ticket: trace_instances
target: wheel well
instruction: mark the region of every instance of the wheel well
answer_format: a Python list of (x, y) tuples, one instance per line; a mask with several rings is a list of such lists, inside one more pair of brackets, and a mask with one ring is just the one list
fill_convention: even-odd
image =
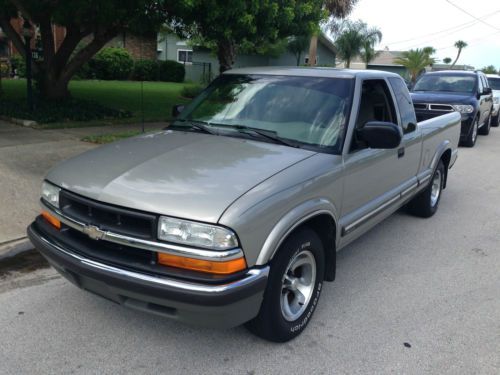
[(293, 231), (306, 227), (315, 231), (321, 239), (325, 253), (325, 272), (324, 279), (327, 281), (334, 281), (336, 268), (336, 250), (335, 245), (336, 229), (336, 225), (332, 217), (327, 214), (320, 214), (303, 223)]
[(445, 167), (445, 177), (443, 185), (443, 189), (446, 188), (448, 173), (448, 169), (451, 159), (451, 151), (452, 150), (448, 149), (442, 154), (441, 159)]

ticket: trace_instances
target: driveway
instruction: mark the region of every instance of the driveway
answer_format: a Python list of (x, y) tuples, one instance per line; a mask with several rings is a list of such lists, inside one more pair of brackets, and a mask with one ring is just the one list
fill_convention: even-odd
[[(41, 182), (44, 176), (51, 167), (63, 160), (96, 147), (96, 145), (79, 141), (85, 135), (110, 133), (135, 129), (140, 130), (140, 125), (134, 124), (128, 125), (52, 130), (39, 130), (10, 124), (0, 121), (0, 206), (2, 214), (0, 218), (0, 245), (26, 237), (26, 227), (39, 212), (38, 202), (40, 195)], [(165, 123), (154, 123), (146, 125), (146, 130), (150, 130), (165, 127)]]
[[(420, 219), (398, 212), (338, 254), (337, 281), (326, 284), (315, 315), (306, 331), (295, 340), (285, 344), (272, 344), (252, 336), (243, 327), (222, 331), (194, 328), (122, 307), (78, 289), (49, 269), (13, 274), (0, 280), (0, 371), (4, 374), (35, 373), (79, 373), (120, 374), (137, 373), (204, 374), (500, 374), (500, 172), (500, 129), (493, 128), (489, 137), (480, 137), (474, 149), (461, 148), (459, 159), (452, 171), (437, 214), (429, 219)], [(40, 144), (40, 151), (50, 152)]]

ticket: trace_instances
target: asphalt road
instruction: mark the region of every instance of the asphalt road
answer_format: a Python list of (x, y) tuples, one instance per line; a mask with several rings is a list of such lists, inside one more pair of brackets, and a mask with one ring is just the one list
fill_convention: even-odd
[(38, 373), (88, 373), (111, 374), (144, 373), (193, 374), (403, 374), (500, 374), (500, 129), (493, 128), (489, 137), (480, 137), (474, 149), (461, 148), (459, 159), (452, 171), (437, 214), (431, 219), (414, 218), (400, 211), (338, 254), (337, 281), (326, 284), (318, 308), (307, 330), (297, 340), (284, 344), (272, 344), (254, 337), (241, 327), (224, 331), (193, 328), (116, 305), (74, 287), (49, 269), (13, 274), (0, 280), (0, 374)]

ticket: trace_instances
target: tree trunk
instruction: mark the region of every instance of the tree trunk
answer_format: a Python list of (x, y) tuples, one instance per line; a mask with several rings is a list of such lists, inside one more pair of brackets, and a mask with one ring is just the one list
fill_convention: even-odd
[(458, 52), (457, 56), (455, 60), (452, 64), (450, 68), (453, 69), (459, 58), (461, 53), (461, 49), (459, 49)]
[(301, 56), (301, 52), (299, 52), (296, 56), (297, 59), (296, 64), (298, 66), (300, 66)]
[(219, 73), (223, 74), (222, 73), (227, 70), (231, 69), (234, 63), (236, 55), (236, 47), (234, 41), (229, 39), (222, 39), (217, 42), (217, 55), (219, 63)]
[(308, 65), (310, 66), (314, 66), (316, 65), (317, 53), (318, 35), (314, 33), (311, 37), (309, 50)]

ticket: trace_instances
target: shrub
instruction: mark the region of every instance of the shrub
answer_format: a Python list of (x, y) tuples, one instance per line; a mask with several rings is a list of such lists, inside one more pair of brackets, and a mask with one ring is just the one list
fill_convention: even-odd
[(26, 67), (25, 60), (20, 56), (11, 56), (10, 61), (12, 71), (16, 70), (19, 77), (24, 78), (26, 77)]
[(130, 54), (125, 48), (107, 47), (98, 52), (89, 62), (89, 66), (95, 76), (95, 78), (103, 80), (123, 80), (128, 79), (132, 71), (134, 63)]
[(30, 111), (27, 107), (26, 100), (0, 100), (0, 115), (17, 118), (32, 120), (42, 123), (48, 123), (70, 121), (86, 121), (103, 119), (108, 118), (126, 118), (132, 116), (131, 112), (106, 107), (96, 102), (72, 98), (56, 101), (40, 101), (36, 102), (36, 111)]
[(7, 62), (3, 61), (0, 61), (0, 77), (9, 77), (10, 73), (10, 66)]
[(154, 60), (138, 60), (134, 62), (134, 67), (132, 77), (134, 80), (143, 81), (159, 81), (159, 62)]
[(159, 77), (161, 81), (168, 82), (183, 82), (185, 75), (185, 69), (184, 65), (175, 61), (169, 60), (164, 61), (159, 61)]
[(204, 89), (204, 86), (198, 85), (194, 85), (192, 86), (184, 86), (182, 90), (181, 91), (181, 96), (187, 98), (192, 99), (199, 95)]

